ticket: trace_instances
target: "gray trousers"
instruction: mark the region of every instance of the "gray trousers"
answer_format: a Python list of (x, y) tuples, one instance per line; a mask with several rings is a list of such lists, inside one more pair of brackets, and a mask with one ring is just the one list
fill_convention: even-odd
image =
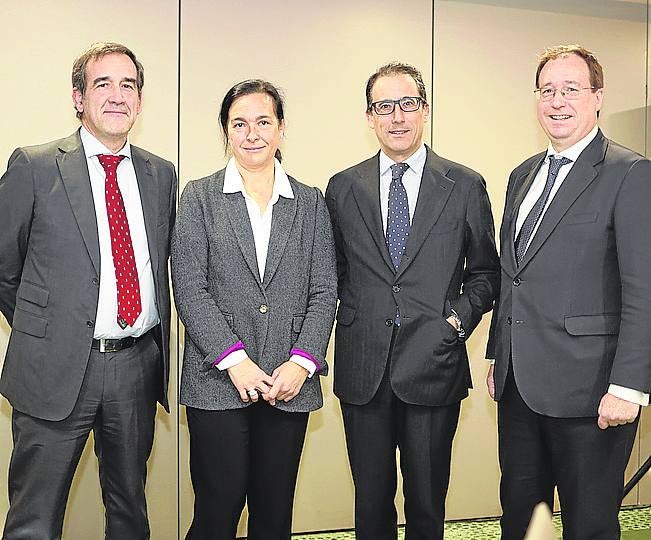
[(61, 538), (65, 508), (72, 480), (89, 433), (93, 431), (103, 499), (106, 511), (106, 539), (135, 540), (149, 538), (145, 488), (147, 460), (152, 449), (157, 396), (162, 368), (159, 350), (150, 332), (131, 347), (115, 353), (102, 353), (92, 350), (78, 399), (71, 414), (63, 421), (46, 421), (14, 410), (12, 418), (13, 450), (10, 463), (8, 488), (10, 504), (2, 540), (56, 540)]

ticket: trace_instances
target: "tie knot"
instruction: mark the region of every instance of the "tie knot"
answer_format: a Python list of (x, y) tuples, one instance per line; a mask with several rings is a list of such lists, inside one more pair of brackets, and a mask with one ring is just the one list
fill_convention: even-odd
[(118, 165), (125, 157), (124, 155), (103, 154), (99, 154), (98, 157), (99, 161), (107, 175), (115, 173)]
[(401, 180), (405, 172), (409, 167), (409, 165), (405, 163), (396, 163), (391, 166), (392, 174), (392, 179), (395, 180)]
[(549, 175), (557, 175), (561, 167), (572, 162), (569, 158), (563, 156), (555, 157), (550, 155), (549, 158), (550, 162), (549, 167)]

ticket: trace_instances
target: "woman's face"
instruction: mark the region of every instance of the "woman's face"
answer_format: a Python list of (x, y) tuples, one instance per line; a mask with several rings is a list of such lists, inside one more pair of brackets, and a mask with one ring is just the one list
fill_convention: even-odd
[(228, 122), (228, 138), (234, 157), (239, 164), (248, 170), (257, 170), (267, 167), (273, 163), (275, 153), (278, 148), (284, 129), (284, 123), (276, 118), (273, 99), (266, 93), (254, 93), (239, 97), (233, 101), (229, 111)]

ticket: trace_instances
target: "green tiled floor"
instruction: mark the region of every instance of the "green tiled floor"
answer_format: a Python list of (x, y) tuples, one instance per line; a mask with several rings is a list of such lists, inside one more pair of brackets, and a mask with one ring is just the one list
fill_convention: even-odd
[[(499, 522), (495, 520), (476, 520), (470, 521), (447, 522), (445, 528), (445, 540), (499, 540), (500, 536)], [(622, 540), (651, 540), (651, 507), (642, 507), (631, 509), (625, 509), (620, 512), (620, 522), (622, 530)], [(354, 532), (329, 532), (304, 535), (293, 535), (294, 540), (355, 540)], [(561, 527), (560, 516), (554, 516), (554, 522), (560, 536)], [(404, 539), (404, 532), (400, 530), (399, 535), (400, 540)]]

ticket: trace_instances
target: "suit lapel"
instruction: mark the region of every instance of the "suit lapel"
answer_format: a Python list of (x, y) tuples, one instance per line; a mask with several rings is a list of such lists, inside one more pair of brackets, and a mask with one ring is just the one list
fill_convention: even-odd
[(442, 161), (433, 151), (428, 148), (415, 210), (404, 254), (397, 272), (398, 275), (402, 274), (411, 263), (429, 235), (432, 228), (438, 220), (450, 196), (455, 182), (446, 176), (449, 169), (443, 165)]
[[(244, 198), (241, 192), (233, 193), (221, 193), (225, 200), (226, 211), (232, 228), (235, 234), (243, 256), (250, 270), (259, 283), (261, 281), (257, 262), (254, 238), (246, 205)], [(220, 192), (223, 190), (223, 174), (222, 181), (218, 186)]]
[(56, 159), (65, 190), (82, 237), (93, 265), (98, 275), (100, 271), (100, 255), (96, 216), (92, 191), (86, 158), (79, 134), (78, 132), (65, 139), (59, 148)]
[(359, 176), (359, 180), (352, 183), (352, 190), (362, 219), (370, 234), (386, 265), (394, 272), (395, 270), (389, 255), (384, 233), (384, 228), (382, 222), (380, 204), (379, 169), (379, 152), (376, 156), (360, 164), (356, 169)]
[(525, 254), (518, 271), (522, 270), (535, 255), (579, 196), (594, 180), (597, 176), (598, 172), (597, 166), (604, 158), (607, 147), (607, 141), (600, 131), (596, 137), (580, 155), (570, 172), (563, 182), (543, 216), (539, 226)]
[(273, 207), (271, 231), (270, 236), (263, 283), (265, 289), (271, 281), (277, 269), (288, 242), (296, 214), (297, 208), (296, 192), (294, 198), (285, 198), (281, 196)]
[(156, 270), (158, 267), (158, 240), (157, 235), (159, 204), (158, 183), (156, 182), (152, 173), (152, 168), (149, 159), (145, 157), (139, 148), (132, 146), (131, 153), (139, 190), (150, 256), (154, 277), (156, 277)]
[(501, 240), (506, 244), (509, 255), (508, 260), (513, 271), (517, 270), (516, 256), (515, 251), (515, 234), (519, 209), (535, 178), (546, 157), (546, 151), (535, 157), (529, 172), (524, 177), (522, 181), (518, 182), (514, 201), (510, 213), (506, 216), (509, 221), (505, 230), (508, 234), (507, 238)]

